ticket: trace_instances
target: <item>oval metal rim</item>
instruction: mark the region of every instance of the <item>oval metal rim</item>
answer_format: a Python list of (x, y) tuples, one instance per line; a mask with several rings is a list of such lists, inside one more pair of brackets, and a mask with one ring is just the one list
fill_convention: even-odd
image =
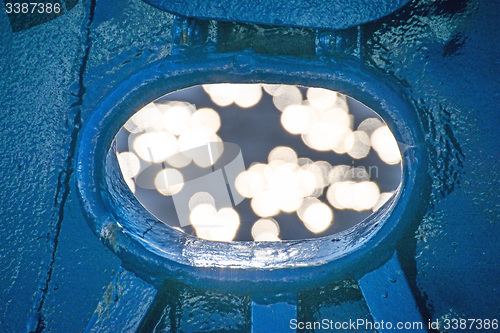
[(213, 20), (231, 22), (239, 22), (281, 26), (285, 26), (334, 30), (349, 28), (375, 20), (388, 15), (403, 7), (410, 0), (387, 0), (383, 1), (359, 0), (352, 0), (348, 2), (340, 0), (305, 1), (301, 0), (278, 0), (252, 1), (246, 2), (226, 0), (215, 5), (212, 1), (199, 1), (195, 2), (183, 0), (143, 0), (147, 3), (159, 9), (179, 16), (207, 20)]
[[(174, 278), (197, 286), (242, 292), (251, 291), (302, 289), (344, 277), (361, 275), (383, 264), (392, 254), (398, 240), (418, 214), (418, 204), (427, 187), (427, 160), (424, 140), (416, 113), (403, 90), (389, 79), (354, 60), (344, 58), (322, 61), (282, 57), (271, 57), (245, 52), (185, 58), (180, 62), (172, 58), (161, 60), (129, 77), (97, 105), (82, 131), (79, 141), (77, 161), (77, 185), (84, 211), (90, 226), (102, 241), (122, 259), (124, 265), (151, 282)], [(355, 227), (343, 233), (321, 238), (299, 241), (247, 244), (240, 242), (227, 243), (202, 240), (170, 228), (165, 236), (168, 248), (158, 248), (122, 227), (128, 216), (118, 215), (107, 188), (105, 157), (117, 132), (130, 116), (145, 105), (170, 92), (200, 84), (224, 82), (243, 83), (257, 82), (291, 84), (332, 89), (357, 99), (378, 113), (386, 122), (400, 144), (402, 143), (403, 171), (399, 196), (363, 222), (368, 232), (361, 237), (351, 237)], [(272, 259), (259, 261), (255, 253), (267, 253)], [(189, 250), (201, 251), (203, 258), (202, 262), (194, 260), (193, 254), (200, 254)], [(277, 262), (273, 258), (286, 258)]]

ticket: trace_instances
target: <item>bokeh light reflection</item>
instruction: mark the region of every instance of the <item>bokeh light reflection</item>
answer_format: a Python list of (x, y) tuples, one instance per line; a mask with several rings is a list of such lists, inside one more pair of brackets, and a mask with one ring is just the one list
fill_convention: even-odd
[[(161, 221), (175, 228), (207, 240), (218, 241), (250, 240), (263, 242), (320, 237), (348, 229), (382, 207), (397, 191), (401, 181), (401, 154), (398, 144), (389, 128), (378, 115), (360, 103), (329, 89), (275, 84), (236, 84), (222, 83), (198, 86), (169, 94), (145, 106), (130, 118), (116, 137), (116, 155), (125, 183), (144, 206)], [(234, 142), (240, 147), (245, 164), (215, 175), (229, 164), (224, 142)], [(188, 225), (182, 225), (180, 217), (176, 220), (175, 213), (180, 201), (186, 208)], [(189, 89), (199, 95), (191, 100), (186, 93)], [(236, 203), (230, 200), (235, 195), (241, 195), (241, 200)], [(213, 192), (216, 187), (228, 193), (223, 195)], [(199, 176), (192, 178), (192, 170), (201, 170)], [(201, 179), (210, 179), (211, 185), (206, 187)], [(219, 185), (215, 179), (225, 179)]]

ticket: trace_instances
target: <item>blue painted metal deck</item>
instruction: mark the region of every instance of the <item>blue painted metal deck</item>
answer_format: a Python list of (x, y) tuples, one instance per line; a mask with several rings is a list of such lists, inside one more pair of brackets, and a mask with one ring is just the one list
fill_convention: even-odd
[[(83, 0), (65, 14), (49, 22), (13, 33), (7, 15), (0, 13), (0, 178), (0, 234), (0, 331), (76, 332), (130, 327), (159, 332), (249, 332), (252, 327), (252, 303), (250, 296), (199, 289), (180, 283), (152, 287), (129, 272), (120, 272), (121, 261), (103, 245), (88, 227), (75, 187), (75, 155), (80, 131), (101, 99), (127, 77), (158, 60), (172, 58), (183, 53), (173, 47), (172, 27), (175, 17), (138, 0)], [(420, 222), (396, 243), (401, 268), (424, 322), (437, 320), (442, 326), (446, 319), (500, 319), (498, 278), (500, 274), (500, 217), (499, 164), (500, 118), (498, 114), (500, 83), (499, 47), (496, 38), (500, 5), (495, 1), (465, 1), (427, 0), (413, 1), (389, 17), (363, 25), (361, 59), (365, 65), (390, 76), (399, 83), (416, 106), (416, 112), (425, 133), (425, 142), (418, 143), (428, 151), (431, 194), (421, 198)], [(360, 274), (297, 293), (297, 319), (304, 322), (320, 321), (326, 318), (340, 323), (356, 318), (377, 319), (379, 307), (368, 295), (384, 285), (373, 276)], [(205, 58), (216, 52), (217, 29), (209, 29), (209, 46), (191, 51)], [(285, 317), (292, 316), (290, 307), (277, 311)], [(367, 292), (367, 280), (377, 287)], [(254, 304), (254, 313), (263, 309)], [(487, 332), (481, 328), (470, 332)]]

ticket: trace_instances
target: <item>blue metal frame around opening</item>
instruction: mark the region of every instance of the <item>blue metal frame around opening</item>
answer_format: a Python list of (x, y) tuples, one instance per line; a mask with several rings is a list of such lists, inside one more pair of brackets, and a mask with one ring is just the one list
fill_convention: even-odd
[(232, 21), (250, 23), (327, 29), (332, 30), (343, 29), (369, 22), (387, 15), (404, 6), (410, 0), (386, 0), (382, 1), (366, 0), (352, 0), (348, 1), (338, 0), (258, 0), (250, 1), (228, 0), (204, 1), (170, 0), (143, 0), (146, 2), (162, 10), (186, 17), (202, 19), (211, 19), (219, 21)]
[[(426, 148), (420, 124), (412, 105), (399, 87), (386, 77), (364, 66), (354, 59), (344, 58), (312, 60), (283, 57), (271, 57), (244, 51), (239, 53), (207, 55), (203, 58), (185, 55), (160, 61), (131, 76), (100, 102), (85, 126), (79, 139), (77, 166), (77, 182), (81, 201), (90, 226), (102, 241), (123, 260), (124, 265), (148, 281), (158, 284), (167, 279), (178, 279), (193, 285), (243, 293), (256, 292), (301, 290), (344, 277), (359, 277), (381, 265), (390, 258), (398, 241), (411, 224), (418, 223), (422, 196), (427, 196), (430, 182), (428, 178)], [(127, 120), (140, 108), (167, 93), (195, 85), (221, 82), (246, 83), (258, 82), (292, 84), (332, 89), (357, 99), (381, 115), (402, 147), (403, 176), (398, 196), (357, 226), (336, 235), (309, 240), (274, 242), (216, 242), (200, 239), (171, 228), (156, 220), (139, 204), (122, 179), (115, 156), (110, 151), (114, 136)]]

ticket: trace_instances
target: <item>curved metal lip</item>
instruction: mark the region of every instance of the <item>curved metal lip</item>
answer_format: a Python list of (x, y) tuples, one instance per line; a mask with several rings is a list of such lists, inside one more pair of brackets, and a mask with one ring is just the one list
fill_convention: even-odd
[[(363, 274), (384, 263), (392, 254), (397, 241), (417, 215), (418, 203), (426, 190), (426, 170), (427, 160), (425, 146), (419, 123), (411, 103), (406, 99), (403, 91), (386, 78), (355, 61), (344, 58), (316, 61), (284, 57), (270, 57), (247, 52), (189, 57), (180, 62), (172, 58), (162, 60), (130, 76), (97, 105), (82, 131), (79, 141), (77, 163), (77, 185), (81, 202), (90, 227), (107, 246), (120, 257), (125, 265), (150, 282), (178, 279), (193, 285), (224, 290), (261, 292), (308, 288), (335, 279)], [(216, 242), (200, 239), (151, 220), (150, 214), (138, 203), (122, 182), (117, 185), (116, 161), (110, 163), (108, 154), (115, 135), (129, 117), (143, 106), (167, 93), (198, 84), (223, 82), (244, 83), (256, 82), (294, 84), (328, 88), (353, 97), (374, 110), (384, 119), (402, 146), (402, 181), (398, 196), (357, 226), (338, 234), (320, 238), (295, 241), (271, 242)], [(153, 225), (154, 233), (137, 229), (137, 219), (145, 219), (149, 226)]]
[(159, 9), (179, 16), (207, 20), (228, 21), (259, 24), (333, 30), (344, 29), (366, 23), (388, 15), (404, 6), (410, 0), (385, 0), (381, 1), (365, 0), (352, 0), (348, 1), (340, 0), (269, 0), (251, 1), (229, 0), (206, 1), (168, 0), (142, 0)]

